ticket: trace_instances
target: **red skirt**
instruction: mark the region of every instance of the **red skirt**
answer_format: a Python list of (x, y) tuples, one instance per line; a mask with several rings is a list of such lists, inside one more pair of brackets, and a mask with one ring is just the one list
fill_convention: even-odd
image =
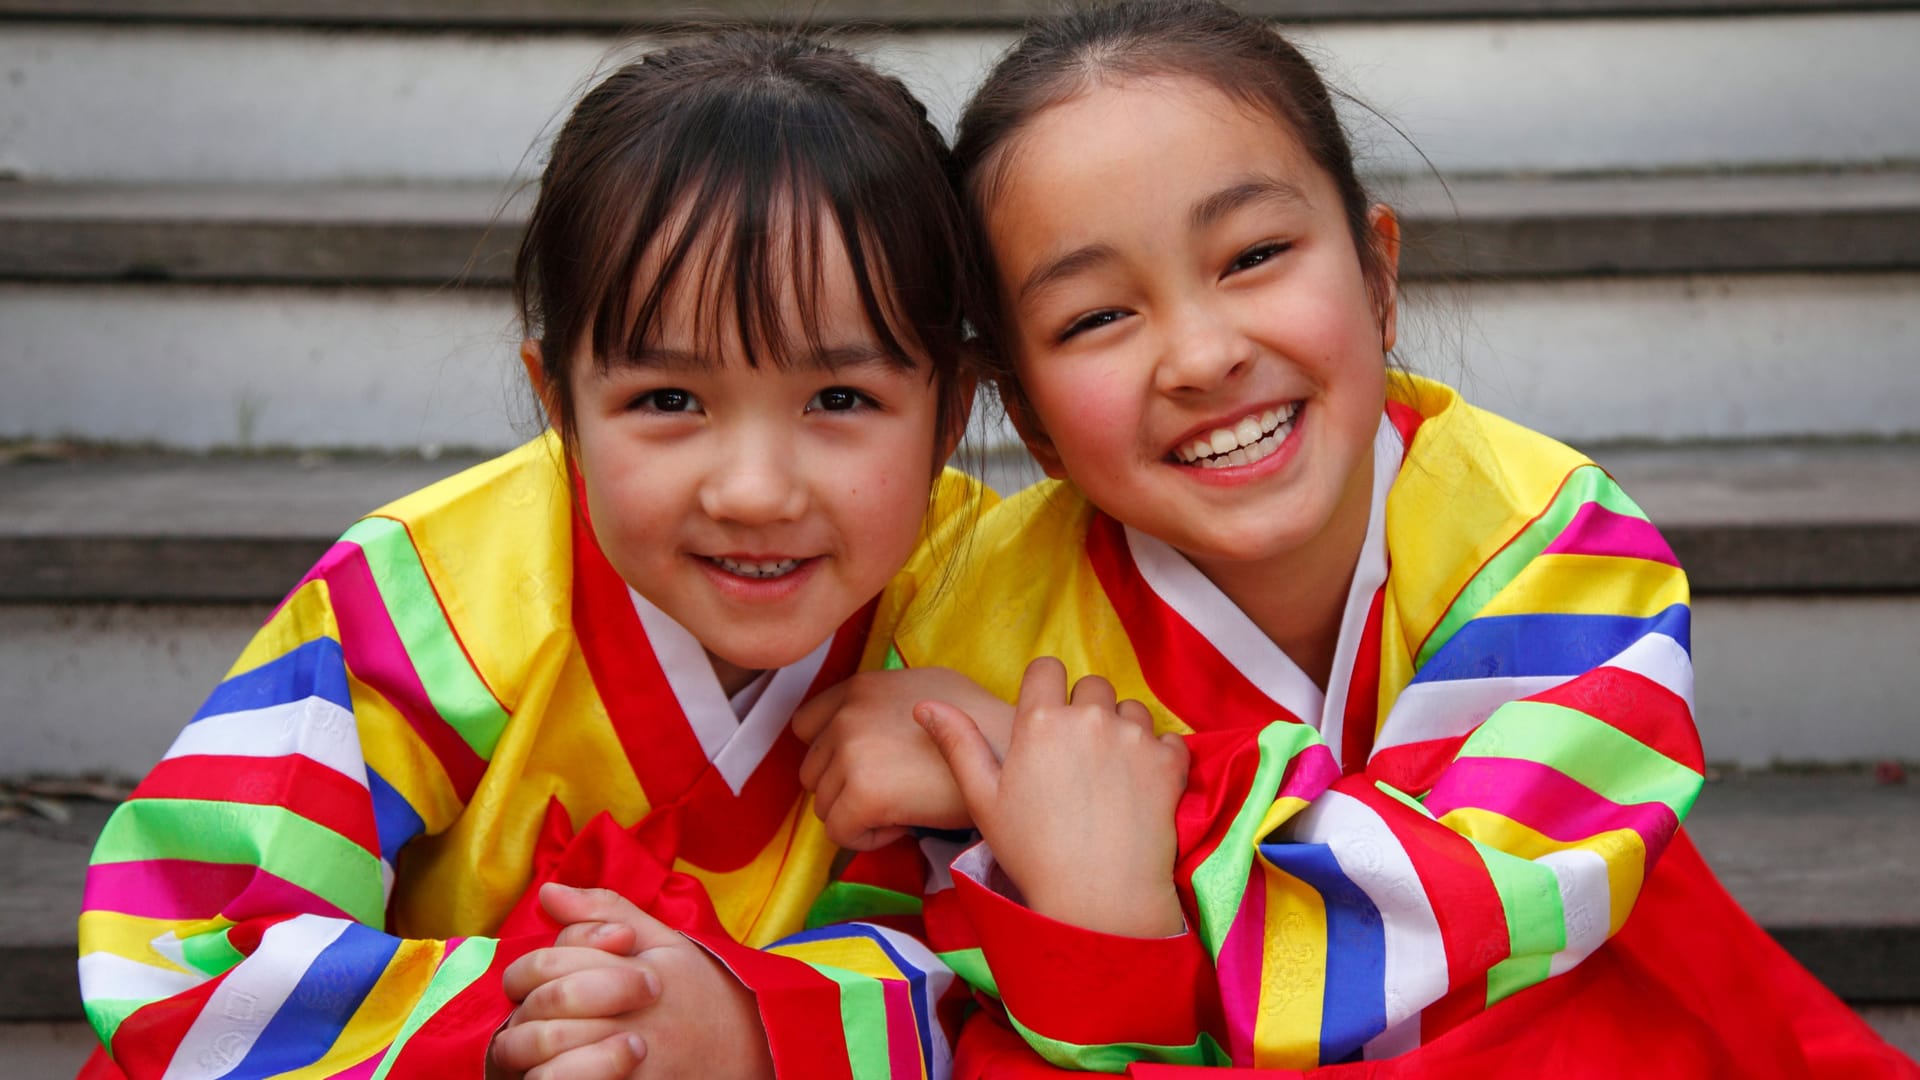
[[(1721, 886), (1682, 831), (1657, 865), (1622, 932), (1574, 970), (1511, 997), (1417, 1050), (1396, 1058), (1300, 1070), (1234, 1070), (1269, 1080), (1443, 1080), (1454, 1077), (1655, 1078), (1849, 1078), (1920, 1078), (1920, 1066), (1891, 1047), (1766, 934)], [(1073, 1075), (1046, 1064), (997, 1016), (984, 1012), (971, 1016), (957, 1047), (955, 1077), (1020, 1080)], [(1139, 1064), (1129, 1074), (1155, 1080), (1219, 1075), (1221, 1069)]]

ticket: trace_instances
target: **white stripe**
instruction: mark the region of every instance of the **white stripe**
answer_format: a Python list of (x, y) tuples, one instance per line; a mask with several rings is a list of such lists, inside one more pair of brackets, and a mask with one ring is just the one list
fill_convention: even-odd
[(1501, 705), (1554, 688), (1568, 681), (1570, 676), (1528, 676), (1436, 681), (1409, 684), (1398, 697), (1375, 742), (1376, 750), (1469, 734)]
[(1685, 701), (1690, 716), (1694, 713), (1694, 677), (1689, 653), (1677, 640), (1668, 635), (1653, 633), (1638, 639), (1605, 665), (1636, 673), (1660, 685)]
[(176, 738), (163, 760), (202, 755), (215, 755), (269, 758), (300, 754), (347, 777), (362, 787), (366, 786), (365, 766), (353, 713), (324, 698), (312, 697), (255, 710), (243, 710), (216, 715), (188, 724)]
[(351, 925), (348, 921), (304, 914), (267, 929), (255, 952), (230, 971), (210, 996), (172, 1056), (162, 1080), (215, 1080), (233, 1070), (250, 1052), (269, 1023), (291, 995), (315, 959)]
[(1328, 844), (1343, 873), (1368, 896), (1381, 915), (1384, 941), (1384, 1013), (1388, 1031), (1445, 995), (1448, 975), (1445, 948), (1434, 911), (1410, 857), (1377, 812), (1360, 801), (1337, 791), (1326, 792), (1283, 829), (1296, 842)]
[(1326, 744), (1343, 767), (1344, 720), (1358, 650), (1365, 633), (1374, 595), (1386, 579), (1389, 567), (1385, 539), (1385, 511), (1388, 492), (1398, 475), (1404, 456), (1404, 442), (1397, 428), (1383, 415), (1375, 436), (1371, 502), (1366, 534), (1349, 588), (1327, 686), (1319, 728)]
[(954, 888), (951, 866), (962, 852), (977, 841), (972, 840), (958, 841), (929, 836), (919, 838), (918, 844), (928, 867), (924, 889), (926, 895)]
[(939, 1019), (935, 1012), (940, 999), (946, 994), (954, 979), (952, 971), (923, 943), (909, 936), (884, 927), (868, 924), (869, 928), (879, 933), (910, 964), (924, 973), (926, 1003), (929, 1011), (925, 1018), (932, 1042), (930, 1058), (934, 1067), (929, 1080), (945, 1080), (951, 1073), (952, 1052)]
[(1567, 947), (1551, 958), (1549, 975), (1559, 975), (1573, 968), (1607, 940), (1611, 919), (1610, 881), (1605, 860), (1593, 851), (1575, 848), (1549, 853), (1536, 860), (1551, 869), (1556, 877), (1566, 921)]
[(172, 971), (107, 952), (97, 951), (81, 955), (78, 964), (79, 980), (83, 999), (89, 1001), (120, 1000), (154, 1001), (188, 991), (206, 982), (210, 976), (191, 970), (184, 972)]
[(1377, 1060), (1394, 1057), (1416, 1050), (1421, 1042), (1421, 1015), (1417, 1014), (1400, 1023), (1392, 1026), (1363, 1046), (1363, 1060)]

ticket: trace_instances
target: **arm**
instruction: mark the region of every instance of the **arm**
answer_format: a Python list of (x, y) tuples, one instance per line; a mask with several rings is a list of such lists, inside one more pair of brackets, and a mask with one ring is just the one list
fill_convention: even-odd
[(80, 976), (88, 1017), (124, 1072), (137, 1078), (201, 1066), (265, 1076), (298, 1071), (323, 1076), (360, 1066), (377, 1076), (443, 1075), (452, 1063), (470, 1060), (477, 1076), (487, 1038), (508, 1013), (499, 971), (533, 941), (403, 939), (384, 931), (393, 860), (408, 840), (452, 822), (481, 771), (507, 715), (469, 669), (427, 668), (451, 636), (438, 609), (383, 601), (426, 581), (402, 526), (371, 518), (348, 533), (282, 604), (164, 758), (110, 819), (92, 856), (80, 925)]
[[(1701, 788), (1701, 753), (1692, 722), (1686, 581), (1663, 543), (1604, 475), (1587, 466), (1561, 491), (1574, 505), (1549, 511), (1486, 564), (1417, 654), (1413, 681), (1394, 704), (1367, 770), (1343, 777), (1314, 730), (1278, 723), (1256, 733), (1190, 737), (1194, 762), (1179, 812), (1179, 880), (1206, 963), (1196, 974), (1169, 959), (1151, 979), (1178, 1015), (1144, 1039), (1151, 1003), (1137, 989), (1119, 1000), (1098, 982), (1015, 970), (1053, 931), (979, 871), (962, 890), (1008, 1010), (1036, 1049), (1060, 1065), (1116, 1070), (1138, 1059), (1303, 1067), (1412, 1050), (1513, 993), (1571, 968), (1621, 927), (1644, 880)], [(1076, 956), (1054, 935), (1055, 964), (1097, 970), (1102, 948), (1138, 948), (1133, 942), (1087, 938)]]

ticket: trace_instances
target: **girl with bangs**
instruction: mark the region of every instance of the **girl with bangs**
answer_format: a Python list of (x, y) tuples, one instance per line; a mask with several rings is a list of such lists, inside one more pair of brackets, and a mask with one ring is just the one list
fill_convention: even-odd
[[(813, 694), (885, 659), (893, 618), (984, 494), (943, 465), (963, 428), (974, 382), (962, 357), (963, 224), (944, 143), (905, 88), (842, 51), (805, 38), (738, 31), (649, 53), (590, 89), (557, 136), (515, 267), (527, 374), (552, 426), (527, 445), (379, 509), (350, 528), (287, 597), (160, 763), (105, 826), (87, 876), (79, 968), (86, 1009), (106, 1048), (88, 1067), (91, 1076), (404, 1077), (645, 1069), (649, 1075), (844, 1075), (872, 1064), (943, 1073), (947, 1042), (935, 1015), (950, 976), (900, 921), (806, 923), (838, 852), (807, 805), (789, 715)], [(616, 928), (595, 924), (608, 896), (543, 883), (611, 888), (642, 910)]]

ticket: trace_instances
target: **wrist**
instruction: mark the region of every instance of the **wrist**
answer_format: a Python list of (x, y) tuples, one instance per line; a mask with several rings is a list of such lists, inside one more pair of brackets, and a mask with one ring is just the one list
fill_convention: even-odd
[(1025, 895), (1029, 909), (1053, 920), (1094, 932), (1130, 938), (1164, 938), (1178, 936), (1186, 930), (1186, 920), (1171, 880), (1129, 885), (1116, 879), (1103, 879), (1097, 888), (1027, 891)]

